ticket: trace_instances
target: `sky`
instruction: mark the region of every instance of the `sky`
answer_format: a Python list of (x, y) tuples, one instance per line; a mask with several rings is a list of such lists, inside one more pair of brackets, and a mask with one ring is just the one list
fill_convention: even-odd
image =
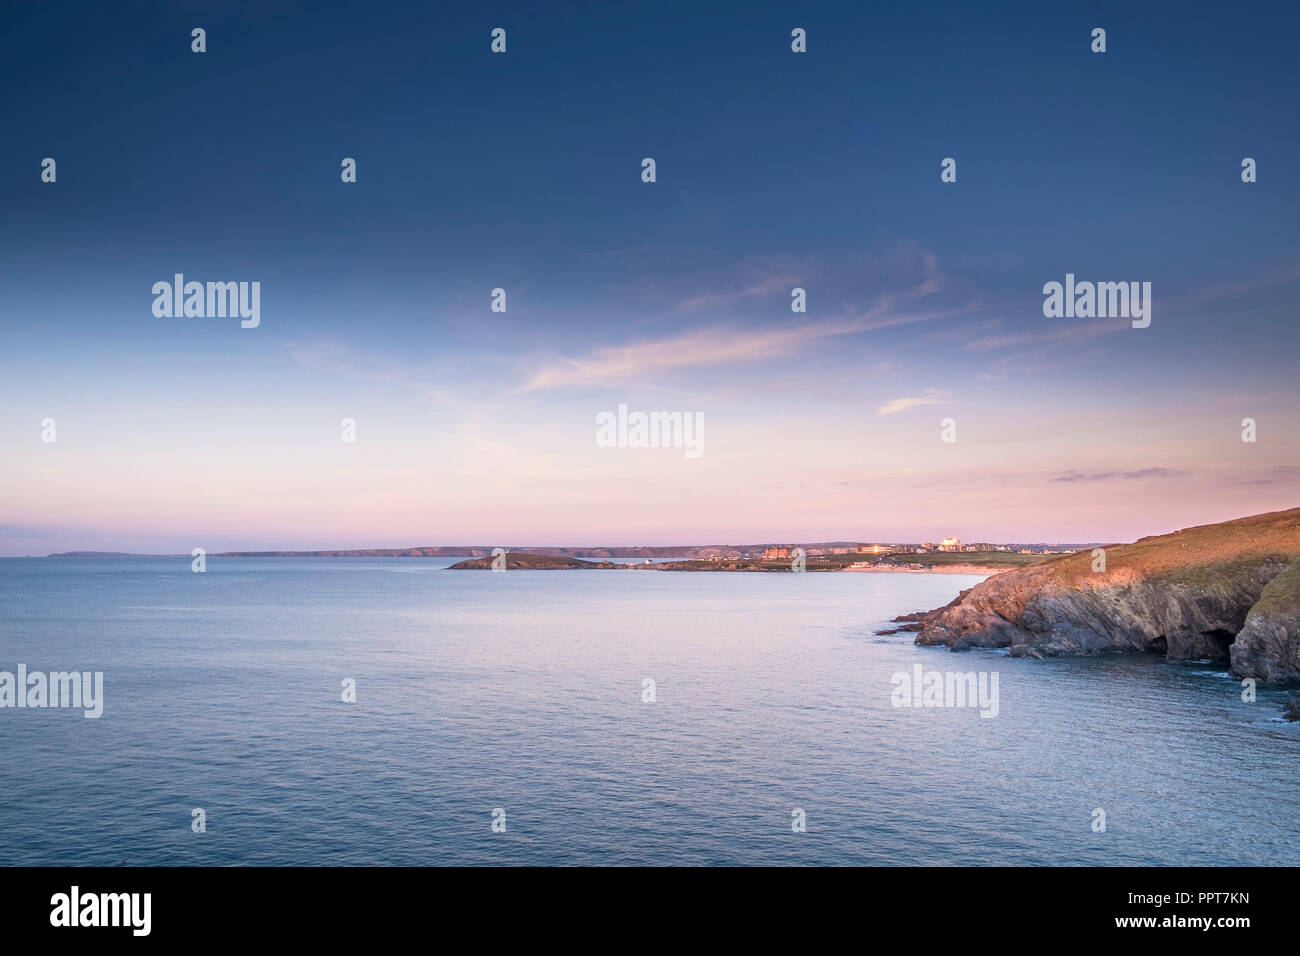
[[(72, 550), (309, 549), (455, 544), (614, 545), (824, 541), (1118, 541), (1300, 504), (1296, 298), (1300, 288), (1300, 186), (1291, 169), (1299, 142), (1300, 12), (1294, 5), (625, 3), (267, 3), (6, 4), (0, 11), (0, 209), (0, 556)], [(179, 272), (188, 280), (260, 282), (260, 320), (155, 316), (153, 286)], [(1151, 282), (1152, 320), (1045, 317), (1044, 284), (1080, 280)], [(619, 406), (702, 417), (703, 450), (598, 446), (596, 417)], [(1242, 158), (1256, 160), (1257, 182), (1242, 182)], [(206, 53), (191, 52), (193, 28), (206, 30)], [(792, 289), (805, 289), (807, 312), (792, 312)], [(793, 29), (806, 30), (806, 53), (791, 51)], [(941, 181), (943, 159), (956, 159), (956, 182)], [(495, 27), (506, 30), (506, 52), (490, 50)], [(1106, 52), (1091, 51), (1095, 27), (1106, 29)], [(56, 181), (42, 182), (44, 158), (56, 159)], [(506, 312), (491, 311), (495, 288), (506, 290)], [(347, 157), (356, 159), (356, 183), (340, 178)], [(655, 159), (655, 182), (642, 181), (643, 158)]]

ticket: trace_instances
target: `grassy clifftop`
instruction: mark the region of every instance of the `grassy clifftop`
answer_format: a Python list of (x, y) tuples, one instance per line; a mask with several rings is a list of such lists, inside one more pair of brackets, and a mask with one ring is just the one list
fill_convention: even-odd
[(1299, 560), (1270, 582), (1251, 611), (1278, 616), (1293, 617), (1300, 616), (1300, 561)]
[[(1105, 546), (1107, 572), (1125, 569), (1130, 574), (1146, 577), (1157, 576), (1170, 582), (1211, 588), (1224, 573), (1262, 562), (1285, 560), (1286, 564), (1300, 557), (1300, 508), (1183, 529), (1167, 534), (1142, 538), (1132, 543)], [(1041, 563), (1040, 567), (1050, 570), (1050, 581), (1061, 586), (1096, 580), (1091, 551), (1051, 557)]]

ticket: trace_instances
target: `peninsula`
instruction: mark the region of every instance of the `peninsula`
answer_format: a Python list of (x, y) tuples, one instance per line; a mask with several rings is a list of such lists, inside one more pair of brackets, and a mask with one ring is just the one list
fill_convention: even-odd
[(1300, 681), (1300, 507), (1182, 530), (1079, 553), (1049, 557), (1035, 565), (997, 575), (963, 592), (946, 606), (895, 619), (917, 633), (916, 644), (943, 645), (958, 651), (973, 647), (1006, 648), (1012, 657), (1038, 657), (1117, 652), (1155, 652), (1171, 660), (1206, 660), (1226, 663), (1235, 677), (1285, 682)]
[[(854, 553), (804, 558), (801, 565), (786, 557), (774, 559), (734, 557), (633, 562), (593, 561), (569, 557), (507, 552), (505, 568), (542, 570), (609, 569), (703, 572), (759, 572), (790, 573), (797, 569), (808, 572), (855, 571), (938, 573), (997, 574), (1014, 567), (1023, 567), (1045, 559), (1042, 554), (995, 553), (979, 556), (942, 554), (923, 556), (902, 552), (889, 552), (878, 554)], [(492, 557), (475, 557), (452, 564), (447, 570), (492, 570)]]

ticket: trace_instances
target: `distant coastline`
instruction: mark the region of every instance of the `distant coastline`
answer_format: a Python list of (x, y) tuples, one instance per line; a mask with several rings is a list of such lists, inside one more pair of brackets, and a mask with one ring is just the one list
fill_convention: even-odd
[[(800, 544), (692, 545), (673, 546), (502, 547), (481, 545), (424, 546), (405, 548), (245, 551), (208, 552), (208, 558), (433, 558), (487, 559), (504, 550), (514, 568), (561, 569), (646, 567), (658, 570), (703, 571), (792, 571), (798, 562), (805, 571), (826, 571), (994, 574), (1035, 564), (1053, 555), (1088, 549), (1092, 544), (1024, 544), (980, 545), (856, 544), (849, 542), (816, 542)], [(47, 554), (46, 558), (190, 558), (190, 554), (148, 554), (96, 551), (72, 551)], [(471, 570), (479, 565), (463, 560), (452, 567)], [(636, 558), (652, 564), (610, 563)], [(554, 562), (521, 559), (548, 558)]]
[[(806, 572), (927, 573), (993, 575), (1015, 568), (1027, 567), (1046, 559), (1046, 555), (999, 555), (1001, 562), (981, 563), (966, 556), (952, 555), (931, 556), (935, 563), (907, 560), (926, 556), (901, 553), (835, 555), (830, 559), (805, 558), (802, 562), (747, 558), (665, 561), (638, 563), (586, 560), (572, 557), (507, 552), (497, 557), (487, 556), (466, 559), (450, 566), (448, 570), (649, 570), (653, 571), (792, 573), (797, 570)], [(939, 557), (959, 559), (939, 562)]]
[[(361, 549), (320, 551), (212, 552), (208, 558), (462, 558), (448, 570), (491, 570), (494, 553), (504, 552), (505, 569), (538, 570), (609, 570), (642, 569), (665, 571), (721, 571), (790, 573), (797, 569), (810, 572), (982, 574), (991, 575), (1032, 565), (1062, 551), (916, 552), (914, 548), (854, 551), (842, 546), (749, 546), (618, 547), (610, 548), (489, 548), (478, 546), (443, 546), (400, 549)], [(48, 554), (47, 558), (170, 558), (190, 560), (190, 554), (142, 554), (121, 552), (73, 551)], [(784, 555), (804, 549), (802, 560)]]

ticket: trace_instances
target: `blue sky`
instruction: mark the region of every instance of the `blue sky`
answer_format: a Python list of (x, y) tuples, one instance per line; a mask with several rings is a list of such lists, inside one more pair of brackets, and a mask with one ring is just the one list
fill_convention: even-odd
[[(9, 5), (0, 16), (6, 145), (0, 152), (0, 394), (7, 467), (0, 479), (0, 554), (73, 548), (180, 549), (199, 539), (231, 547), (393, 546), (447, 541), (614, 544), (836, 539), (1115, 540), (1296, 503), (1297, 188), (1288, 168), (1297, 143), (1298, 13), (1293, 6), (1126, 5), (485, 4), (270, 4)], [(699, 463), (661, 449), (595, 449), (593, 417), (619, 404), (703, 413), (710, 447)], [(1153, 325), (1043, 318), (1041, 286), (1071, 272), (1083, 279), (1153, 283)], [(261, 281), (262, 325), (152, 316), (150, 287), (178, 271), (191, 279)], [(356, 447), (339, 447), (339, 419), (358, 419)], [(957, 419), (957, 446), (938, 446), (939, 419)], [(1244, 416), (1261, 422), (1257, 445), (1238, 440)], [(807, 288), (808, 313), (790, 313), (793, 286)], [(341, 158), (357, 158), (358, 182), (340, 183)], [(807, 29), (808, 53), (790, 52), (791, 28)], [(58, 420), (58, 443), (39, 442), (43, 418)], [(507, 29), (507, 53), (491, 54), (489, 31)], [(1258, 160), (1259, 182), (1240, 182), (1244, 156)], [(957, 183), (939, 182), (942, 158), (957, 159)], [(57, 183), (39, 181), (44, 156), (58, 160)], [(507, 289), (508, 312), (488, 311), (494, 287)], [(189, 51), (194, 26), (207, 29), (207, 53)], [(644, 156), (656, 158), (657, 183), (640, 182)], [(1088, 49), (1096, 26), (1107, 29), (1107, 53)]]

